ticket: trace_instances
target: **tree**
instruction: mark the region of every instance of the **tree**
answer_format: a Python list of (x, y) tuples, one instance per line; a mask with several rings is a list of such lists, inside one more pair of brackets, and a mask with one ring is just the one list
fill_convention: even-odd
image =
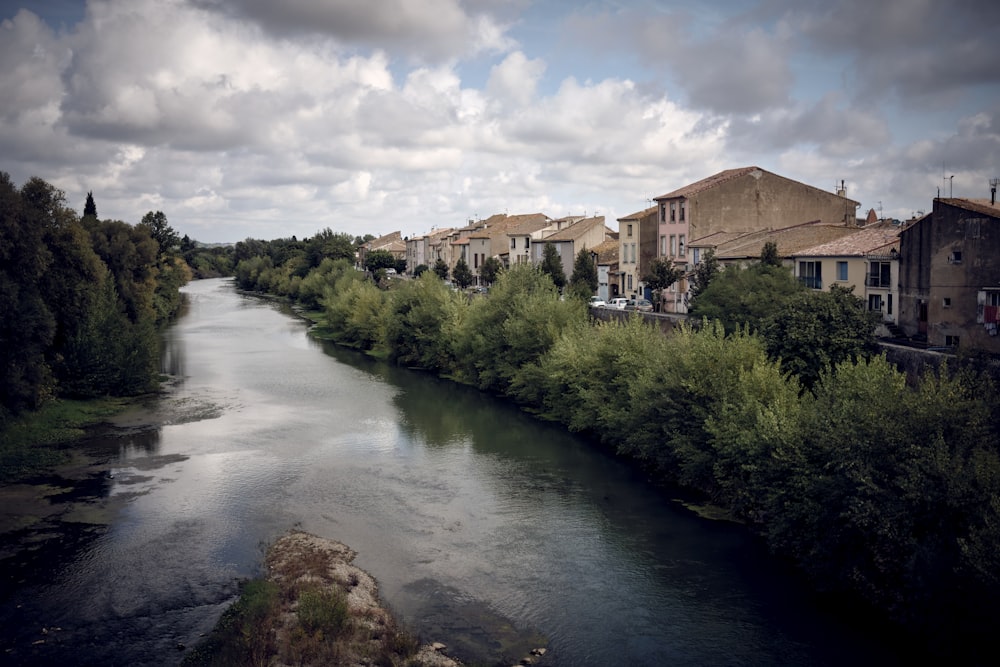
[(446, 262), (442, 259), (438, 258), (433, 266), (433, 270), (438, 276), (442, 281), (447, 281), (450, 271), (448, 266)]
[(474, 279), (474, 275), (465, 260), (461, 258), (456, 262), (456, 265), (453, 271), (453, 280), (459, 287), (463, 289), (471, 285)]
[(499, 260), (495, 257), (488, 257), (480, 268), (480, 276), (487, 285), (492, 285), (497, 279), (502, 270), (502, 266)]
[(711, 282), (720, 272), (720, 267), (717, 259), (715, 255), (714, 249), (708, 249), (701, 261), (696, 266), (690, 282), (690, 295), (692, 300), (695, 300), (700, 294), (706, 290)]
[(87, 195), (83, 214), (85, 217), (89, 216), (94, 218), (98, 218), (98, 215), (92, 192), (88, 191)]
[(762, 249), (760, 259), (761, 264), (772, 266), (782, 266), (782, 262), (778, 252), (778, 248), (776, 243), (772, 241), (767, 241)]
[(394, 256), (387, 250), (380, 249), (368, 252), (365, 256), (364, 265), (365, 270), (374, 273), (381, 269), (395, 268), (396, 261)]
[(776, 302), (772, 311), (760, 322), (760, 330), (770, 357), (781, 361), (782, 369), (797, 375), (805, 387), (810, 388), (817, 382), (822, 372), (843, 362), (870, 358), (876, 350), (875, 330), (879, 314), (865, 310), (863, 299), (853, 295), (853, 289), (834, 284), (829, 292), (806, 290), (797, 292), (784, 300)]
[(561, 291), (566, 284), (566, 279), (561, 259), (553, 243), (547, 241), (544, 246), (542, 263), (540, 267), (542, 272), (549, 276), (555, 286)]
[(659, 309), (662, 303), (662, 292), (684, 277), (684, 270), (674, 264), (672, 260), (662, 257), (657, 257), (651, 262), (649, 270), (642, 280), (653, 292), (653, 299), (655, 306)]
[(727, 332), (731, 333), (745, 325), (752, 331), (758, 330), (765, 319), (773, 313), (784, 301), (806, 289), (786, 268), (755, 264), (747, 268), (733, 266), (718, 274), (690, 305), (689, 312), (695, 318), (705, 318), (722, 322)]
[(425, 264), (421, 264), (416, 266), (413, 272), (414, 277), (418, 278), (425, 272), (429, 270), (429, 267)]
[(598, 281), (597, 270), (591, 252), (584, 246), (577, 254), (575, 258), (572, 276), (570, 283), (573, 286), (579, 286), (579, 291), (581, 294), (586, 292), (586, 296), (590, 296), (596, 292), (598, 288)]
[(180, 244), (180, 237), (170, 226), (165, 215), (159, 211), (153, 212), (151, 211), (143, 216), (140, 226), (148, 227), (150, 235), (157, 243), (159, 248), (159, 254), (169, 253)]

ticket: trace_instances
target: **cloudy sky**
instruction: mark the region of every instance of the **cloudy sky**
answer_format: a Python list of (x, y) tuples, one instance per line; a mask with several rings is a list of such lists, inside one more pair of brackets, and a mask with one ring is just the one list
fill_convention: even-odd
[(0, 167), (18, 184), (36, 175), (63, 189), (71, 206), (82, 211), (86, 193), (93, 190), (100, 217), (138, 222), (146, 211), (162, 210), (176, 231), (207, 242), (308, 236), (326, 227), (351, 234), (419, 234), (500, 212), (605, 215), (609, 221), (647, 207), (649, 199), (721, 170), (752, 165), (831, 191), (844, 179), (849, 197), (892, 218), (930, 209), (934, 196), (989, 197), (989, 179), (1000, 174), (1000, 3), (981, 0), (722, 0), (710, 3), (699, 0), (282, 0), (0, 0)]

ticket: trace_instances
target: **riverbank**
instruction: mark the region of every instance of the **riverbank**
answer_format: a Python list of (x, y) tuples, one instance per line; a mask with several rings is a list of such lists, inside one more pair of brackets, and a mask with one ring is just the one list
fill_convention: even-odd
[(184, 660), (188, 666), (244, 664), (285, 665), (406, 665), (414, 667), (459, 667), (460, 663), (444, 654), (446, 646), (440, 643), (418, 645), (417, 639), (401, 628), (380, 601), (376, 582), (368, 573), (352, 564), (357, 553), (344, 544), (301, 531), (291, 531), (278, 539), (266, 550), (266, 578), (249, 582), (243, 586), (240, 599), (225, 612), (211, 635)]

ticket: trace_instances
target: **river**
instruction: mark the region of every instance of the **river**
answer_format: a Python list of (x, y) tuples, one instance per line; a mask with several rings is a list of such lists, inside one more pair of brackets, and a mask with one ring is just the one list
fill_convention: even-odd
[[(279, 304), (238, 294), (228, 280), (205, 280), (186, 286), (190, 308), (165, 335), (164, 368), (175, 377), (167, 392), (143, 414), (126, 415), (111, 429), (83, 445), (91, 457), (72, 490), (53, 495), (52, 501), (77, 500), (72, 510), (3, 539), (5, 580), (0, 615), (5, 631), (0, 659), (9, 664), (176, 665), (234, 599), (239, 579), (260, 574), (262, 546), (293, 526), (343, 542), (359, 552), (355, 563), (375, 576), (387, 606), (423, 639), (444, 642), (461, 658), (484, 665), (519, 657), (526, 647), (546, 646), (548, 665), (891, 665), (904, 661), (877, 629), (857, 622), (851, 609), (834, 609), (781, 567), (739, 525), (700, 518), (672, 495), (652, 487), (637, 472), (555, 425), (542, 423), (505, 402), (434, 377), (392, 367), (311, 339), (305, 323)], [(34, 480), (58, 488), (66, 480)], [(153, 415), (158, 427), (144, 427)]]

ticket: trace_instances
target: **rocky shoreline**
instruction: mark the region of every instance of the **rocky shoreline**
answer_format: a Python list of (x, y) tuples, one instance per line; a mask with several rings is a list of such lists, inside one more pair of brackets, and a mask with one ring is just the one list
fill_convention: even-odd
[[(368, 665), (370, 656), (397, 653), (397, 646), (406, 644), (399, 642), (397, 623), (380, 602), (377, 584), (373, 577), (352, 563), (357, 553), (342, 543), (301, 531), (292, 531), (282, 536), (269, 547), (266, 559), (267, 578), (278, 585), (281, 590), (295, 590), (303, 584), (316, 584), (345, 593), (348, 615), (354, 627), (338, 637), (339, 651), (344, 665)], [(443, 653), (447, 647), (441, 643), (436, 642), (419, 646), (414, 654), (405, 657), (406, 664), (423, 667), (458, 667), (462, 664)], [(274, 628), (280, 646), (284, 640), (294, 641), (298, 624), (297, 601), (292, 601), (283, 609), (278, 627)], [(286, 664), (278, 659), (268, 663), (277, 666)]]

